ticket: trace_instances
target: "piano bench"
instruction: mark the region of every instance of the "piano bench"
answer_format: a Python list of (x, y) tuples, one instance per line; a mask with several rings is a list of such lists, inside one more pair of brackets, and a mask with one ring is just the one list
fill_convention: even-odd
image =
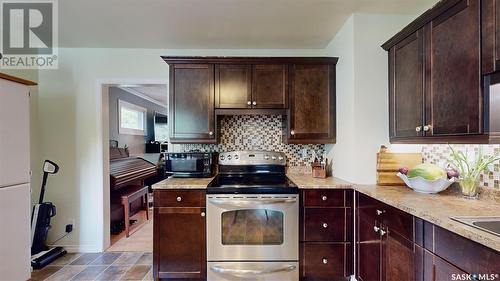
[(139, 186), (131, 185), (133, 186), (128, 186), (124, 188), (120, 189), (121, 204), (123, 205), (126, 237), (128, 238), (130, 235), (129, 230), (130, 232), (130, 203), (136, 200), (141, 199), (144, 207), (146, 211), (146, 219), (149, 220), (149, 212), (148, 208), (149, 204), (148, 195), (148, 186)]

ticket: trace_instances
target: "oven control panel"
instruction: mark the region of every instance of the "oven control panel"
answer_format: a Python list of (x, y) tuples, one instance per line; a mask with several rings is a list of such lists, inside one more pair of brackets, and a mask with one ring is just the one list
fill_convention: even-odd
[(286, 158), (285, 154), (281, 152), (267, 151), (234, 151), (221, 153), (220, 152), (218, 161), (219, 165), (279, 165), (286, 166)]

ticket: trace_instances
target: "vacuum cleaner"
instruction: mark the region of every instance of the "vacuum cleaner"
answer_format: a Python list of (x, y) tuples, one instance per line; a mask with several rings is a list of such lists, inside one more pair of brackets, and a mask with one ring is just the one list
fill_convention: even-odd
[(60, 257), (66, 254), (66, 251), (61, 247), (56, 247), (50, 248), (47, 244), (47, 238), (48, 232), (51, 227), (50, 222), (51, 218), (56, 215), (56, 207), (50, 202), (44, 202), (44, 197), (45, 189), (49, 173), (50, 174), (56, 174), (60, 167), (55, 163), (49, 160), (45, 160), (43, 167), (43, 177), (39, 200), (38, 204), (33, 207), (31, 222), (31, 265), (33, 269), (39, 269), (44, 267)]

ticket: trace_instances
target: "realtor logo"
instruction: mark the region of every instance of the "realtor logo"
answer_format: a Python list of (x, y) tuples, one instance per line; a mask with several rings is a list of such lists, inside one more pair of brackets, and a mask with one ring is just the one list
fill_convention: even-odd
[(1, 28), (1, 51), (0, 68), (33, 69), (52, 69), (57, 68), (57, 0), (49, 0), (37, 1), (23, 0), (14, 1), (0, 0)]

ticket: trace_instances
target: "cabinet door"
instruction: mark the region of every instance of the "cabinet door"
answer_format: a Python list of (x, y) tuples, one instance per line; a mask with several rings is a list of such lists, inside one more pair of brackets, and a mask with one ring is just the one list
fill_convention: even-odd
[(155, 278), (175, 278), (202, 279), (206, 277), (206, 271), (205, 212), (205, 208), (182, 208), (160, 207), (154, 209), (154, 268)]
[(357, 279), (364, 281), (381, 281), (381, 242), (380, 235), (373, 228), (377, 226), (375, 221), (358, 214), (357, 229), (357, 238), (356, 242), (357, 246), (357, 258), (356, 262), (357, 274)]
[(288, 128), (287, 143), (335, 143), (336, 122), (335, 117), (335, 65), (323, 64), (318, 65), (312, 64), (303, 65), (295, 64), (291, 66), (290, 74), (291, 78), (290, 105), (288, 121)]
[(401, 280), (414, 281), (420, 280), (418, 277), (419, 272), (416, 271), (419, 255), (421, 259), (422, 251), (416, 253), (414, 243), (406, 239), (383, 225), (380, 228), (379, 232), (382, 238), (382, 280), (387, 281), (397, 281)]
[(216, 91), (215, 100), (216, 108), (251, 108), (251, 65), (216, 65)]
[(480, 36), (480, 1), (463, 0), (436, 18), (425, 27), (426, 37), (426, 70), (428, 77), (426, 95), (426, 126), (424, 130), (428, 136), (440, 136), (477, 134), (482, 133), (482, 102), (480, 82), (480, 47), (478, 43)]
[(288, 69), (287, 65), (279, 64), (281, 65), (274, 65), (267, 64), (263, 65), (254, 65), (252, 69), (252, 103), (254, 108), (287, 108), (288, 104)]
[(170, 134), (172, 143), (215, 143), (214, 94), (214, 66), (210, 64), (175, 64), (171, 66), (170, 75), (170, 96), (169, 100), (170, 104)]
[(424, 98), (423, 61), (423, 38), (421, 30), (417, 32), (407, 38), (400, 43), (390, 49), (389, 53), (390, 63), (390, 138), (423, 136), (423, 127), (424, 121), (423, 117), (424, 105)]
[(30, 122), (29, 88), (24, 85), (10, 81), (0, 79), (0, 153), (1, 157), (0, 166), (0, 187), (22, 184), (30, 182)]
[(451, 264), (437, 256), (429, 252), (424, 250), (424, 256), (423, 281), (436, 281), (459, 280), (466, 280), (468, 274), (460, 269)]
[(481, 38), (482, 64), (482, 74), (488, 74), (500, 70), (500, 0), (488, 0), (486, 1), (482, 1), (481, 10), (482, 15), (481, 18), (481, 31), (482, 29)]

